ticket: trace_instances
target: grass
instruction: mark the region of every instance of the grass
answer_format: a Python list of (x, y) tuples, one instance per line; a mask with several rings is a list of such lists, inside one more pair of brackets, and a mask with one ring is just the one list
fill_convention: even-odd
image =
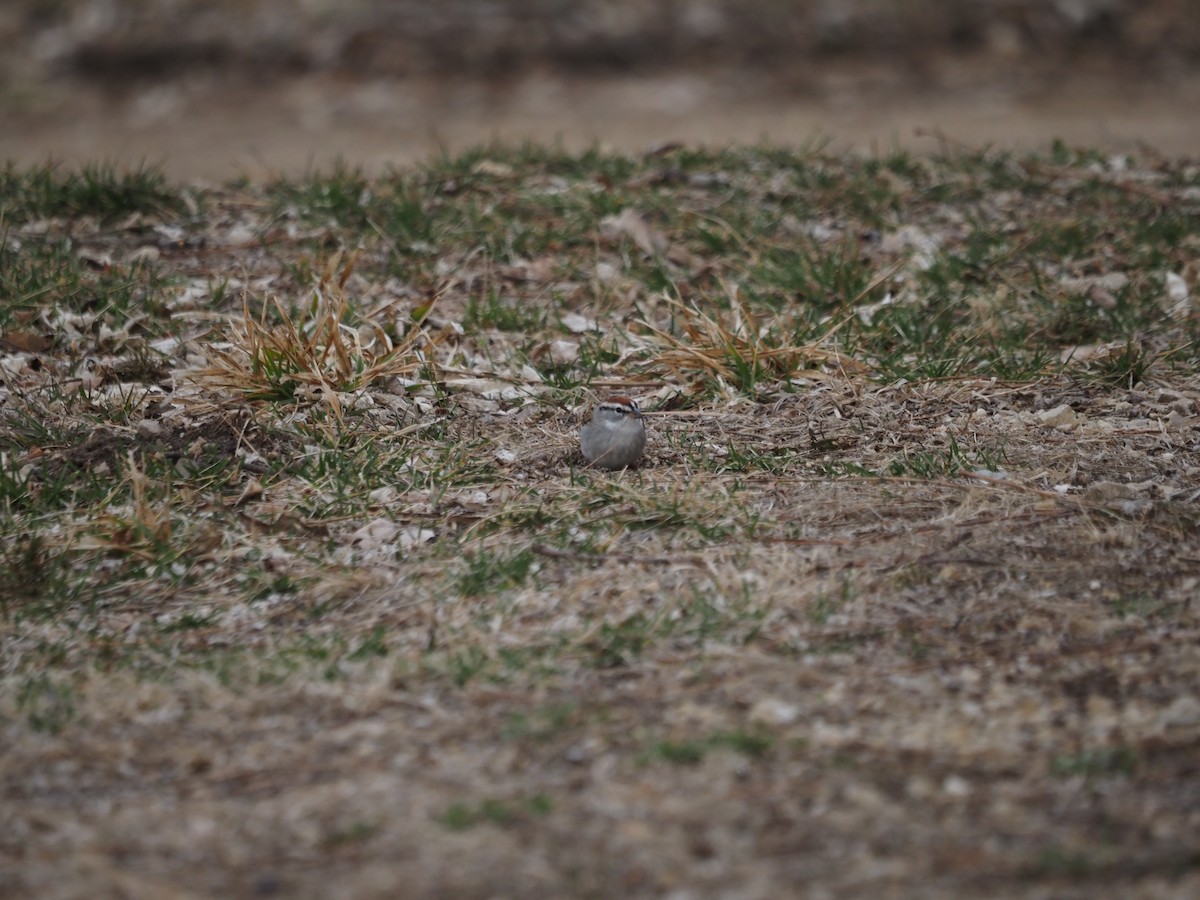
[(104, 224), (112, 224), (122, 217), (134, 214), (143, 214), (154, 217), (180, 215), (186, 209), (185, 194), (170, 184), (158, 167), (146, 164), (125, 172), (110, 164), (88, 164), (76, 170), (53, 163), (20, 170), (9, 162), (0, 174), (0, 221), (22, 223), (41, 218), (77, 219), (83, 217), (94, 217)]
[[(1165, 293), (1168, 271), (1195, 293), (1195, 167), (1053, 147), (1033, 156), (986, 149), (841, 158), (821, 147), (671, 148), (644, 156), (491, 145), (373, 178), (346, 164), (294, 180), (196, 190), (169, 184), (154, 170), (7, 168), (0, 183), (0, 727), (6, 747), (4, 808), (24, 850), (13, 869), (32, 886), (42, 859), (115, 859), (140, 878), (167, 872), (227, 894), (300, 856), (369, 873), (414, 858), (413, 894), (471, 894), (449, 871), (509, 895), (595, 896), (737, 891), (749, 872), (782, 895), (801, 877), (828, 893), (966, 894), (984, 877), (1007, 897), (1074, 879), (1090, 890), (1195, 880), (1190, 757), (1196, 665), (1192, 444), (1197, 386), (1195, 315)], [(617, 474), (586, 469), (576, 443), (581, 417), (608, 392), (641, 401), (651, 438), (642, 467)], [(1088, 488), (1105, 480), (1126, 483), (1137, 504), (1098, 506)], [(841, 864), (850, 850), (888, 878), (863, 887)], [(156, 256), (128, 221), (174, 237)], [(163, 869), (161, 848), (176, 838), (196, 852)], [(969, 844), (971, 879), (944, 848)]]
[(772, 740), (769, 735), (759, 732), (734, 732), (732, 733), (716, 733), (703, 739), (675, 741), (667, 740), (658, 741), (653, 744), (650, 756), (675, 765), (694, 765), (702, 762), (711, 751), (722, 749), (730, 750), (749, 758), (758, 758), (764, 756), (772, 747)]
[(513, 554), (491, 553), (484, 551), (466, 559), (466, 568), (458, 579), (458, 588), (465, 596), (475, 596), (483, 594), (492, 594), (506, 589), (523, 585), (535, 569), (535, 559), (531, 551), (523, 550)]
[(440, 823), (447, 829), (453, 831), (461, 831), (485, 824), (503, 827), (515, 825), (520, 817), (543, 816), (553, 811), (553, 801), (545, 794), (536, 794), (521, 801), (516, 805), (492, 798), (486, 799), (475, 805), (460, 801), (451, 804), (439, 817)]
[(1109, 775), (1129, 776), (1134, 773), (1138, 764), (1137, 752), (1127, 747), (1106, 747), (1087, 751), (1076, 755), (1066, 755), (1055, 757), (1050, 768), (1054, 774), (1063, 777), (1078, 775), (1093, 777)]

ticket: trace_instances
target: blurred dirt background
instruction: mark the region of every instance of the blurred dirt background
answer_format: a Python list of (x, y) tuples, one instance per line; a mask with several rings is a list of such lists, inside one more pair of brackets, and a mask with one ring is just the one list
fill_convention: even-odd
[(6, 0), (0, 11), (0, 159), (162, 163), (172, 176), (194, 180), (295, 173), (342, 158), (373, 170), (492, 139), (558, 141), (571, 148), (597, 142), (635, 151), (673, 140), (709, 143), (832, 140), (836, 146), (936, 146), (930, 131), (964, 143), (1036, 146), (1053, 139), (1120, 150), (1145, 144), (1171, 155), (1194, 155), (1200, 131), (1200, 19), (1188, 0), (570, 0), (107, 0)]

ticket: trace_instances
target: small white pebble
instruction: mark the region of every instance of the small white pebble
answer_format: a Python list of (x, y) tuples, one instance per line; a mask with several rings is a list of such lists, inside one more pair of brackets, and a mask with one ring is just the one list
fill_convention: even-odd
[(164, 431), (163, 425), (160, 421), (151, 419), (142, 419), (137, 426), (137, 433), (140, 438), (153, 438), (161, 436)]
[(957, 775), (950, 775), (944, 781), (942, 786), (943, 792), (950, 796), (959, 798), (968, 796), (971, 792), (971, 785), (967, 780)]

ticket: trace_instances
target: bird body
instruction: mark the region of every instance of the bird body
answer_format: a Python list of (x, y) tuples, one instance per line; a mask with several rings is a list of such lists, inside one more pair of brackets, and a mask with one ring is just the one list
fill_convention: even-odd
[(635, 465), (642, 456), (646, 441), (645, 425), (641, 411), (636, 401), (624, 396), (614, 396), (597, 405), (591, 421), (583, 426), (580, 433), (581, 446), (584, 456), (591, 466), (606, 469), (619, 469)]

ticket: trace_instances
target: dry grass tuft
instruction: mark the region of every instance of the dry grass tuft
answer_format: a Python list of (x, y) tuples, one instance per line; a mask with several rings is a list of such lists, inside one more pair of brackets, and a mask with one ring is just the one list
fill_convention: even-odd
[[(361, 317), (356, 327), (348, 322), (356, 316), (345, 288), (356, 262), (353, 255), (339, 270), (340, 252), (329, 260), (313, 289), (305, 318), (296, 321), (274, 297), (257, 318), (250, 311), (248, 299), (244, 294), (242, 316), (229, 324), (229, 349), (211, 345), (212, 365), (194, 374), (196, 379), (213, 387), (232, 390), (252, 400), (287, 400), (304, 391), (321, 390), (340, 420), (341, 412), (337, 394), (362, 390), (382, 379), (413, 374), (426, 362), (423, 352), (432, 342), (421, 326), (432, 305), (423, 307), (404, 335), (397, 342), (383, 326)], [(273, 309), (280, 321), (276, 324), (268, 323), (268, 312)]]
[[(737, 289), (730, 289), (729, 294), (731, 310), (728, 314), (704, 312), (675, 298), (663, 298), (671, 313), (672, 327), (668, 329), (658, 327), (643, 319), (638, 324), (649, 333), (660, 348), (652, 358), (652, 364), (676, 379), (689, 382), (697, 378), (729, 384), (751, 393), (762, 384), (797, 379), (826, 380), (831, 371), (846, 374), (866, 374), (868, 367), (842, 352), (821, 344), (825, 341), (797, 342), (794, 337), (798, 327), (793, 317), (782, 316), (766, 319), (756, 316)], [(837, 331), (836, 326), (827, 332), (827, 338)]]
[(106, 504), (105, 510), (91, 518), (87, 525), (87, 532), (78, 545), (79, 551), (96, 550), (117, 554), (126, 554), (148, 561), (158, 557), (172, 544), (173, 528), (170, 498), (156, 503), (148, 494), (148, 479), (130, 452), (127, 462), (127, 473), (123, 483), (114, 488), (110, 501), (128, 488), (130, 503), (120, 505)]

